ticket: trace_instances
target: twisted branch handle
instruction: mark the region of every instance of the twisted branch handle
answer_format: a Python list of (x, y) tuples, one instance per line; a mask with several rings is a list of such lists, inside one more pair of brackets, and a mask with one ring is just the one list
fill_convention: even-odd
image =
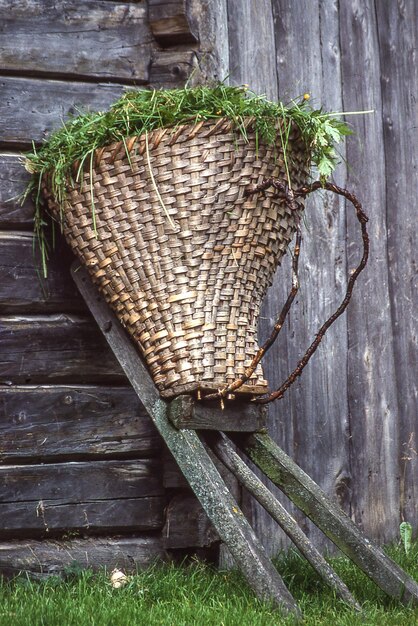
[[(291, 210), (297, 210), (296, 198), (305, 196), (319, 189), (325, 189), (344, 197), (351, 202), (355, 209), (357, 218), (360, 224), (363, 246), (362, 257), (358, 265), (349, 278), (344, 298), (339, 306), (320, 328), (313, 341), (293, 371), (279, 388), (268, 395), (253, 399), (257, 403), (266, 404), (282, 397), (300, 375), (319, 345), (328, 329), (345, 310), (350, 300), (355, 282), (367, 263), (369, 252), (369, 239), (366, 226), (368, 219), (355, 195), (333, 183), (317, 181), (308, 186), (293, 190), (289, 188), (277, 179), (269, 178), (259, 184), (248, 189), (247, 196), (264, 191), (269, 187), (273, 187), (285, 195), (285, 199)], [(264, 355), (277, 339), (299, 288), (298, 269), (301, 241), (300, 225), (297, 225), (296, 240), (292, 265), (292, 288), (269, 337), (265, 343), (261, 346), (249, 365), (241, 376), (215, 393), (207, 395), (205, 399), (222, 399), (240, 388), (251, 376)]]

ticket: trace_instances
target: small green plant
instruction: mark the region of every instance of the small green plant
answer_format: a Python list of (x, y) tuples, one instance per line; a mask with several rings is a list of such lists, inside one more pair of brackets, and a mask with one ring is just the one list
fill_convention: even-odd
[(408, 555), (410, 552), (412, 544), (412, 525), (408, 522), (404, 522), (401, 523), (399, 528), (402, 544), (406, 555)]
[[(46, 270), (47, 246), (44, 229), (49, 220), (42, 206), (42, 185), (44, 177), (48, 176), (48, 186), (59, 206), (63, 205), (68, 187), (79, 181), (85, 168), (92, 172), (96, 150), (110, 143), (123, 141), (128, 158), (127, 137), (143, 135), (161, 127), (172, 127), (225, 117), (231, 120), (239, 133), (247, 137), (245, 118), (252, 118), (257, 144), (260, 139), (272, 145), (280, 134), (286, 161), (286, 145), (292, 123), (297, 126), (306, 145), (307, 155), (324, 180), (329, 177), (338, 161), (336, 146), (344, 136), (351, 133), (350, 128), (333, 113), (327, 113), (310, 105), (308, 94), (286, 106), (280, 102), (272, 102), (250, 91), (247, 86), (231, 87), (221, 83), (212, 87), (202, 86), (191, 88), (164, 90), (140, 90), (127, 92), (105, 112), (89, 113), (70, 119), (45, 142), (39, 147), (33, 146), (33, 151), (25, 155), (25, 167), (33, 175), (24, 197), (30, 194), (35, 198), (35, 231), (40, 245), (44, 274)], [(94, 202), (92, 193), (92, 211), (94, 220)], [(74, 173), (74, 163), (77, 167)]]

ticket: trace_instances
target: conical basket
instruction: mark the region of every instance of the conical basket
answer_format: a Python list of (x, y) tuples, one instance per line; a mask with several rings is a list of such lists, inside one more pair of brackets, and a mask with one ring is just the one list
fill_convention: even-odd
[[(266, 178), (273, 177), (288, 181), (279, 136), (274, 147), (257, 140), (251, 120), (247, 120), (246, 138), (234, 128), (229, 120), (223, 119), (151, 132), (96, 151), (93, 166), (83, 173), (82, 181), (68, 189), (63, 210), (57, 207), (48, 189), (44, 189), (51, 212), (62, 221), (66, 239), (136, 343), (162, 396), (171, 397), (181, 393), (215, 390), (236, 379), (250, 363), (257, 350), (257, 326), (261, 302), (295, 230), (299, 211), (292, 211), (282, 197), (270, 192), (247, 197), (246, 190)], [(292, 183), (296, 187), (306, 184), (308, 161), (306, 147), (294, 127), (286, 144), (286, 161)], [(268, 388), (259, 365), (252, 377), (238, 392), (262, 395)]]

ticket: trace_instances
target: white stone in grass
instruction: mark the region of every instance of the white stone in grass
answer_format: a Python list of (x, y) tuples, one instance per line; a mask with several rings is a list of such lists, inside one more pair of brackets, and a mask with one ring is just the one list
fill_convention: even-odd
[(124, 586), (128, 581), (128, 578), (125, 574), (125, 573), (120, 570), (116, 569), (114, 569), (111, 574), (110, 580), (113, 588), (120, 588)]

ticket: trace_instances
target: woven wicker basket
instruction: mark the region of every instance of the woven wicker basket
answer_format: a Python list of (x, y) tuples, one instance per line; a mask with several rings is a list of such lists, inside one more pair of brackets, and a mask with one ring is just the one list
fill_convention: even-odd
[[(280, 141), (275, 147), (258, 144), (248, 119), (247, 141), (232, 126), (230, 121), (223, 119), (172, 129), (161, 129), (96, 151), (92, 180), (89, 171), (84, 172), (82, 183), (68, 190), (63, 216), (65, 237), (123, 324), (137, 343), (161, 395), (165, 397), (202, 390), (216, 390), (239, 376), (257, 351), (257, 327), (260, 304), (294, 232), (297, 218), (282, 199), (267, 191), (262, 195), (246, 197), (247, 188), (271, 176), (286, 180)], [(287, 160), (293, 185), (300, 186), (306, 182), (308, 160), (305, 146), (294, 128), (287, 144)], [(259, 365), (252, 378), (238, 391), (257, 395), (268, 390)], [(44, 189), (50, 209), (56, 217), (59, 211), (48, 190)]]

